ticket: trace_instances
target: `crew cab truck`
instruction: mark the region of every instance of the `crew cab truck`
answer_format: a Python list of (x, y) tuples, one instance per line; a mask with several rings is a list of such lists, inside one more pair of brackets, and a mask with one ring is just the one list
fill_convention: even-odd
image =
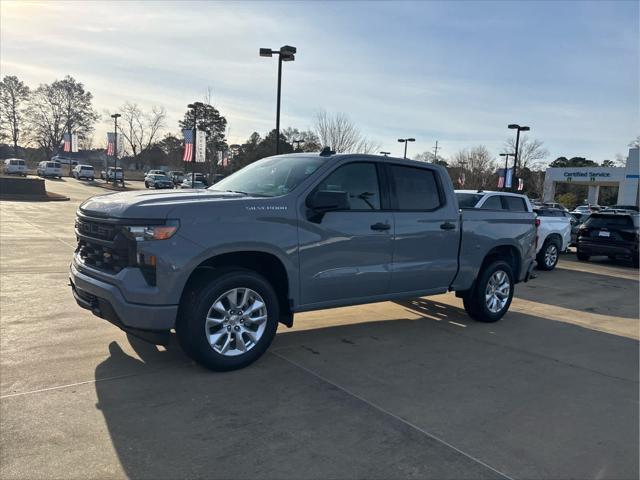
[(529, 279), (535, 253), (535, 215), (530, 212), (490, 212), (477, 209), (460, 211), (449, 176), (441, 166), (388, 157), (333, 153), (325, 149), (321, 154), (295, 154), (276, 156), (257, 161), (206, 189), (190, 190), (120, 192), (94, 197), (84, 202), (77, 211), (76, 232), (78, 243), (70, 268), (70, 285), (78, 304), (127, 331), (163, 343), (173, 328), (185, 352), (206, 367), (217, 371), (245, 367), (263, 354), (272, 341), (279, 322), (291, 327), (295, 313), (327, 308), (455, 291), (471, 317), (484, 322), (496, 322), (508, 311), (516, 283)]

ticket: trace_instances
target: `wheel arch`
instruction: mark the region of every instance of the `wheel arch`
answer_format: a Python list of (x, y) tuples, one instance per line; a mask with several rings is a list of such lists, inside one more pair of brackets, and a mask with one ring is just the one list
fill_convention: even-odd
[(253, 271), (265, 277), (271, 284), (275, 290), (279, 300), (281, 315), (280, 322), (291, 328), (293, 321), (293, 315), (290, 302), (291, 295), (289, 277), (284, 263), (274, 254), (262, 251), (250, 250), (244, 250), (217, 254), (210, 257), (200, 263), (192, 272), (186, 282), (181, 295), (181, 304), (187, 292), (194, 288), (200, 283), (207, 280), (216, 269), (236, 267)]
[(507, 244), (494, 247), (485, 255), (479, 271), (483, 270), (492, 262), (496, 260), (505, 260), (511, 267), (514, 279), (514, 283), (517, 283), (517, 279), (520, 278), (521, 260), (521, 255), (518, 249), (513, 245)]

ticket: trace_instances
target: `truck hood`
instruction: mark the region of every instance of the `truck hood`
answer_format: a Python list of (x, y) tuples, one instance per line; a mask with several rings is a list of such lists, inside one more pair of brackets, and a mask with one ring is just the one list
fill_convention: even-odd
[(120, 192), (96, 196), (89, 199), (80, 205), (80, 210), (87, 215), (98, 217), (127, 218), (134, 219), (164, 219), (175, 206), (193, 203), (230, 201), (249, 198), (254, 198), (242, 194), (227, 192), (221, 192), (204, 189), (202, 190), (173, 190), (168, 192), (146, 191), (136, 191)]

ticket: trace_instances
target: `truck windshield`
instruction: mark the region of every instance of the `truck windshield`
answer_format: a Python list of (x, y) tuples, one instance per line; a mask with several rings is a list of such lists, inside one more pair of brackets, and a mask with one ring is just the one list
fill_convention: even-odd
[(210, 190), (221, 191), (233, 191), (260, 196), (273, 197), (283, 195), (291, 191), (323, 164), (324, 159), (320, 157), (297, 157), (285, 157), (267, 158), (253, 163), (245, 167), (228, 177), (220, 181), (210, 188)]

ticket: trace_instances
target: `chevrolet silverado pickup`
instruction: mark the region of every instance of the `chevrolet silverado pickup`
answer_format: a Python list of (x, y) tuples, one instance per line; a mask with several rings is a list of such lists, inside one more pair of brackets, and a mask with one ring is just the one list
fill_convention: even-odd
[(496, 322), (508, 311), (516, 283), (529, 279), (536, 250), (535, 216), (531, 211), (511, 212), (460, 209), (449, 176), (441, 166), (390, 157), (334, 153), (326, 149), (319, 154), (291, 154), (266, 158), (247, 166), (207, 189), (191, 190), (117, 192), (87, 199), (78, 209), (76, 223), (77, 247), (70, 268), (70, 286), (78, 304), (126, 331), (162, 344), (174, 329), (181, 346), (190, 357), (211, 370), (229, 370), (244, 367), (259, 358), (270, 345), (279, 323), (291, 327), (295, 313), (341, 306), (456, 292), (469, 315), (480, 322)]

